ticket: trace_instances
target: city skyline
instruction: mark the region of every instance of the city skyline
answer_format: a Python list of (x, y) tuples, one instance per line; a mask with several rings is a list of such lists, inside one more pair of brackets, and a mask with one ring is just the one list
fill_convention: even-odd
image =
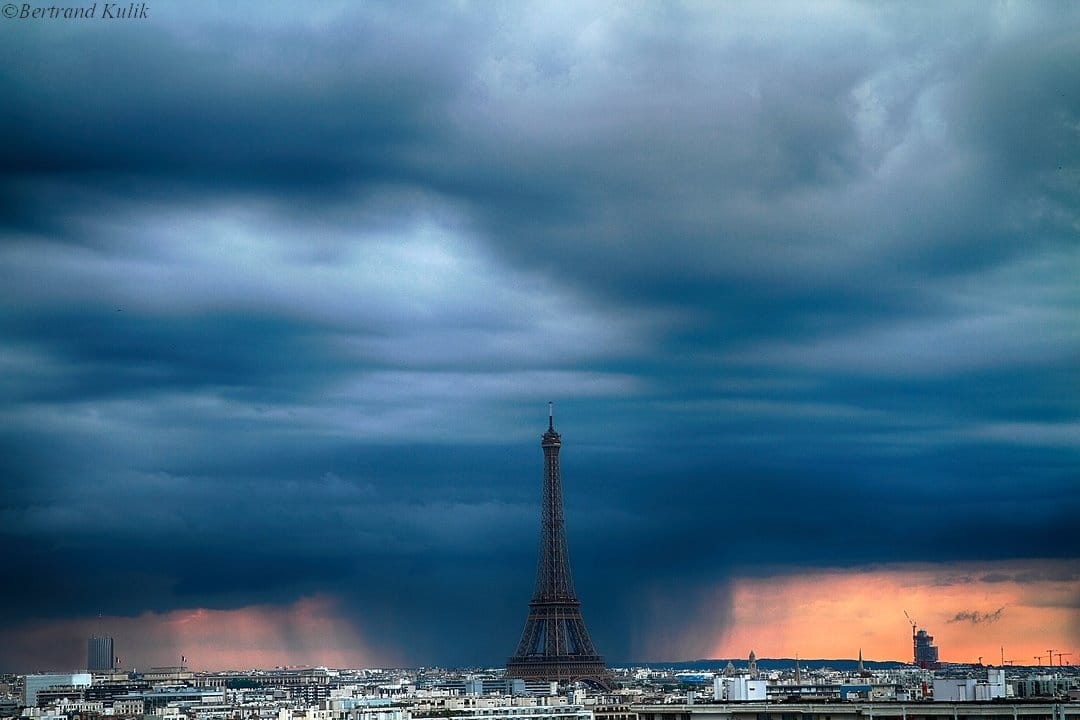
[(0, 120), (0, 544), (11, 591), (0, 600), (0, 671), (79, 667), (91, 635), (111, 636), (125, 664), (172, 664), (183, 654), (197, 668), (291, 665), (503, 665), (513, 650), (533, 585), (542, 471), (538, 441), (552, 400), (566, 445), (560, 460), (575, 584), (594, 644), (610, 662), (792, 655), (902, 660), (911, 655), (907, 613), (936, 638), (944, 661), (1034, 663), (1048, 648), (1080, 653), (1080, 135), (1080, 6), (1067, 3), (952, 3), (939, 7), (863, 3), (691, 4), (264, 3), (256, 9), (199, 2), (150, 4), (145, 19), (0, 18), (0, 87), (9, 107)]

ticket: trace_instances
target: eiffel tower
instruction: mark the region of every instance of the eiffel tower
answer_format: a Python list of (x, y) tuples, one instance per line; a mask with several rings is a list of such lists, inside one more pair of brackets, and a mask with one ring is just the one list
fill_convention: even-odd
[(602, 689), (613, 689), (613, 681), (600, 655), (596, 652), (583, 620), (572, 582), (565, 530), (559, 460), (561, 437), (554, 429), (552, 407), (549, 402), (549, 427), (540, 440), (544, 455), (544, 476), (537, 572), (534, 591), (525, 625), (515, 653), (507, 662), (506, 676), (530, 681), (587, 682)]

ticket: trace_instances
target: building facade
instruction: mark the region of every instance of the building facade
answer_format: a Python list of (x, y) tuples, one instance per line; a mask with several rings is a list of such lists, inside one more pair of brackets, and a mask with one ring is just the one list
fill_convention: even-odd
[(38, 693), (51, 688), (66, 688), (81, 689), (91, 686), (92, 676), (88, 673), (77, 673), (75, 674), (33, 674), (25, 676), (23, 691), (23, 705), (29, 707), (36, 707), (38, 703)]
[(89, 638), (87, 645), (87, 671), (92, 672), (107, 672), (113, 669), (115, 660), (113, 639), (108, 636), (94, 637)]

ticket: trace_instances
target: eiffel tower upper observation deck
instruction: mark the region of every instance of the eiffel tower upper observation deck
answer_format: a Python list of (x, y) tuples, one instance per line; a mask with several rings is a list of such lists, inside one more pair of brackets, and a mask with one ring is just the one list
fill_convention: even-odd
[(506, 677), (514, 678), (566, 682), (585, 681), (605, 689), (612, 689), (613, 682), (601, 656), (596, 652), (583, 620), (572, 582), (565, 530), (559, 460), (561, 437), (554, 429), (551, 407), (549, 402), (549, 427), (540, 440), (544, 455), (544, 475), (537, 571), (534, 591), (525, 625), (515, 653), (507, 662)]

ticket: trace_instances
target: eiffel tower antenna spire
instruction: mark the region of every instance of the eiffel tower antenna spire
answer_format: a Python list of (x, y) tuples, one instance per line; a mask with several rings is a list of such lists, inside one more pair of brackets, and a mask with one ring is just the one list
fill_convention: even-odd
[(549, 402), (549, 427), (540, 439), (544, 457), (544, 471), (536, 581), (527, 619), (515, 653), (507, 662), (507, 677), (535, 681), (557, 681), (565, 683), (584, 681), (605, 689), (612, 689), (613, 682), (601, 656), (596, 652), (584, 623), (572, 581), (565, 529), (559, 461), (562, 437), (553, 428), (553, 404)]

